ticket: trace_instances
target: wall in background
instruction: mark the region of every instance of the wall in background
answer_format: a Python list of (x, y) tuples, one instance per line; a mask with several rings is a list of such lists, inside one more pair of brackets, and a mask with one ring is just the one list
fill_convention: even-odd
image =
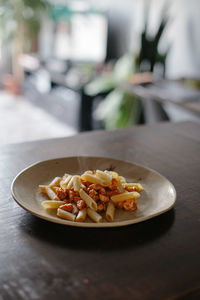
[(170, 13), (172, 19), (172, 23), (168, 30), (166, 38), (172, 45), (171, 51), (170, 51), (167, 63), (167, 74), (171, 77), (188, 76), (200, 78), (200, 37), (199, 33), (200, 23), (200, 0), (177, 0), (172, 2)]
[[(166, 76), (171, 78), (175, 78), (183, 76), (200, 77), (200, 38), (199, 34), (200, 22), (200, 0), (175, 0), (121, 0), (101, 0), (97, 7), (99, 7), (108, 11), (108, 15), (111, 20), (113, 31), (115, 27), (116, 32), (115, 35), (118, 36), (118, 40), (115, 44), (120, 46), (116, 51), (116, 56), (121, 54), (126, 50), (132, 50), (136, 51), (139, 47), (139, 37), (144, 25), (144, 14), (146, 5), (151, 4), (149, 18), (149, 35), (153, 34), (157, 27), (161, 18), (163, 9), (163, 7), (169, 16), (169, 22), (161, 41), (160, 46), (161, 50), (170, 47), (169, 56), (168, 54)], [(98, 4), (95, 0), (87, 0), (94, 5)], [(164, 8), (168, 6), (168, 11)]]
[[(157, 26), (161, 17), (161, 13), (164, 6), (167, 3), (169, 7), (169, 23), (162, 38), (160, 46), (163, 50), (170, 46), (170, 51), (167, 60), (166, 75), (171, 78), (175, 78), (183, 76), (200, 77), (200, 39), (199, 35), (200, 21), (200, 0), (151, 0), (103, 0), (99, 1), (93, 0), (86, 0), (84, 1), (102, 10), (106, 11), (109, 19), (109, 31), (110, 39), (108, 42), (109, 49), (107, 54), (108, 58), (116, 58), (120, 56), (127, 50), (136, 51), (139, 49), (139, 36), (144, 25), (144, 6), (151, 2), (151, 7), (149, 19), (149, 34), (151, 35)], [(54, 41), (51, 35), (52, 29), (52, 23), (46, 19), (42, 19), (42, 28), (40, 36), (40, 51), (43, 57), (48, 57)], [(4, 44), (0, 41), (1, 52), (0, 63), (0, 76), (6, 72), (10, 72), (11, 66), (10, 52), (8, 46)], [(59, 1), (51, 1), (56, 3)]]

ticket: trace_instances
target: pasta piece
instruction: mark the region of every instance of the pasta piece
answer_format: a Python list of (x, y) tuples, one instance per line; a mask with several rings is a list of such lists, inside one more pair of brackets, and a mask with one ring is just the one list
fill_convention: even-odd
[(111, 185), (112, 181), (112, 175), (102, 171), (98, 170), (97, 170), (95, 174), (97, 177), (101, 178), (104, 182), (104, 184), (109, 185), (107, 186)]
[(124, 192), (124, 188), (120, 180), (119, 183), (118, 188), (120, 193), (123, 193)]
[(85, 201), (87, 206), (92, 209), (96, 211), (97, 209), (97, 204), (84, 190), (80, 189), (79, 193), (81, 198)]
[(81, 180), (82, 178), (83, 180), (88, 181), (95, 184), (99, 184), (103, 185), (103, 180), (99, 178), (94, 175), (90, 174), (84, 174), (81, 176)]
[(73, 183), (74, 191), (79, 191), (81, 187), (81, 184), (80, 177), (76, 175), (77, 176), (73, 176)]
[(68, 183), (66, 189), (71, 189), (73, 185), (73, 176), (71, 176), (71, 178)]
[(119, 177), (117, 172), (105, 170), (105, 174), (106, 173), (110, 174), (113, 178), (118, 179), (118, 177)]
[(46, 190), (46, 194), (48, 195), (49, 199), (54, 200), (61, 200), (59, 198), (55, 193), (50, 187), (47, 187)]
[(76, 219), (77, 222), (84, 222), (86, 218), (87, 214), (87, 211), (85, 207), (84, 209), (83, 209), (79, 211), (77, 216)]
[(59, 186), (60, 180), (61, 182), (61, 177), (55, 177), (51, 182), (49, 185), (49, 187), (55, 187)]
[(127, 183), (126, 182), (125, 187), (135, 187), (138, 193), (139, 192), (140, 192), (144, 190), (141, 184), (139, 183)]
[(73, 203), (73, 208), (72, 213), (76, 215), (77, 215), (79, 211), (76, 205), (74, 204)]
[(101, 222), (102, 220), (102, 216), (92, 209), (91, 208), (87, 208), (87, 213), (88, 215), (92, 220), (93, 221), (97, 223)]
[[(52, 187), (53, 191), (57, 194), (57, 192), (62, 188), (60, 187)], [(62, 189), (64, 190), (63, 187)]]
[(81, 183), (81, 188), (84, 189), (87, 187), (85, 185)]
[(48, 186), (44, 185), (39, 185), (40, 191), (41, 193), (45, 193), (46, 195), (46, 190)]
[(59, 208), (57, 210), (57, 216), (64, 219), (72, 221), (75, 221), (76, 216), (73, 214), (67, 211), (63, 210)]
[(48, 200), (42, 202), (42, 206), (46, 209), (56, 209), (62, 205), (63, 203), (63, 201)]
[(70, 174), (66, 173), (65, 173), (63, 177), (63, 179), (68, 177)]
[(122, 176), (119, 176), (118, 178), (121, 183), (126, 183), (126, 179)]
[(72, 177), (72, 175), (70, 175), (66, 174), (62, 180), (61, 180), (60, 185), (63, 189), (67, 189), (66, 188), (69, 182)]
[(136, 199), (140, 197), (140, 194), (137, 192), (132, 191), (134, 192), (126, 192), (119, 194), (111, 196), (111, 200), (115, 203), (116, 203), (127, 200), (133, 198), (135, 198)]
[(112, 222), (113, 222), (114, 218), (115, 210), (115, 206), (113, 202), (109, 202), (107, 206), (106, 214), (105, 214), (107, 221)]
[(91, 174), (92, 176), (93, 172), (90, 170), (86, 171), (85, 171), (83, 175), (86, 174)]

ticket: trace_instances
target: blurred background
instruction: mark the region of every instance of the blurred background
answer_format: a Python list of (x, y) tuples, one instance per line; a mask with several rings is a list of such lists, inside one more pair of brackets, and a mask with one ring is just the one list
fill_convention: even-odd
[(79, 132), (102, 129), (110, 130), (144, 124), (151, 124), (159, 122), (178, 122), (187, 120), (200, 121), (200, 38), (199, 34), (200, 20), (200, 0), (103, 0), (99, 1), (91, 0), (74, 1), (60, 0), (0, 0), (0, 144), (19, 142), (56, 137), (73, 135)]

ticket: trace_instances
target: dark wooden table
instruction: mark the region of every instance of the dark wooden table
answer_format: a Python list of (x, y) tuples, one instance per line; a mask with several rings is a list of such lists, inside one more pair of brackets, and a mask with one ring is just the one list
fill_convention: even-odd
[[(85, 133), (73, 137), (9, 145), (0, 148), (0, 280), (0, 300), (70, 299), (88, 299), (92, 300), (115, 299), (200, 299), (200, 124), (187, 122), (174, 124), (166, 123), (145, 127), (137, 127), (118, 131)], [(175, 208), (159, 217), (140, 223), (126, 227), (109, 229), (85, 229), (69, 227), (51, 223), (37, 218), (25, 211), (15, 203), (11, 196), (10, 187), (12, 180), (20, 170), (37, 161), (53, 158), (74, 155), (87, 155), (113, 157), (135, 162), (154, 169), (166, 176), (175, 186), (178, 196)]]

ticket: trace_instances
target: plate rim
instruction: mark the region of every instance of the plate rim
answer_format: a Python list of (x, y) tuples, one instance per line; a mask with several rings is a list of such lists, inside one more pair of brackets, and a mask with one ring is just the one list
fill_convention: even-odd
[[(126, 160), (110, 157), (93, 156), (81, 155), (72, 156), (60, 157), (43, 160), (39, 160), (31, 164), (24, 168), (19, 172), (17, 174), (12, 181), (11, 186), (11, 194), (16, 203), (20, 206), (26, 211), (35, 216), (39, 218), (53, 223), (60, 224), (67, 226), (86, 228), (111, 228), (118, 227), (127, 226), (135, 224), (149, 220), (157, 216), (161, 215), (165, 213), (173, 208), (176, 202), (177, 198), (177, 193), (174, 184), (170, 180), (160, 173), (152, 168), (146, 167), (137, 163)], [(50, 216), (45, 216), (37, 213), (28, 208), (22, 204), (15, 194), (14, 189), (16, 181), (24, 172), (40, 164), (63, 159), (67, 159), (78, 158), (76, 157), (85, 158), (111, 159), (124, 163), (128, 163), (144, 169), (154, 173), (158, 175), (168, 182), (173, 190), (174, 196), (172, 204), (165, 209), (159, 212), (154, 213), (148, 216), (141, 217), (136, 219), (126, 220), (119, 222), (102, 222), (98, 223), (90, 222), (75, 222), (62, 219), (55, 219)]]

